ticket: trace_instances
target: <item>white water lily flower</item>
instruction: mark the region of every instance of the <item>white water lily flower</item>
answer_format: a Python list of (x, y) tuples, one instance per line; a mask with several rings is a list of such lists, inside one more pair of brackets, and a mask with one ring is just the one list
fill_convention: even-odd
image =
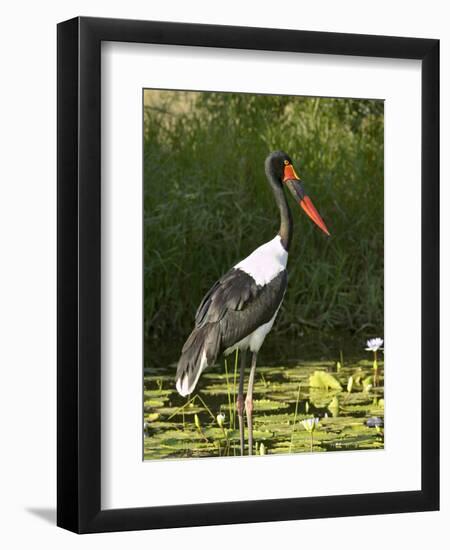
[(224, 424), (225, 419), (225, 415), (223, 414), (218, 414), (216, 418), (217, 423), (220, 428), (222, 428)]
[(366, 345), (366, 351), (370, 351), (375, 352), (381, 349), (382, 351), (382, 347), (384, 342), (382, 338), (374, 338), (372, 339), (367, 340)]
[(319, 423), (319, 419), (317, 418), (309, 418), (307, 419), (306, 419), (301, 422), (306, 431), (310, 432), (310, 433), (314, 431), (315, 430)]

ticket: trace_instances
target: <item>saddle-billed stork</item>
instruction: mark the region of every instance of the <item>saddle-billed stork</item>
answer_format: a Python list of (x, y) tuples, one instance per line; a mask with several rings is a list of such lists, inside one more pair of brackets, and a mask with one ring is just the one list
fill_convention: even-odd
[(244, 375), (247, 349), (252, 353), (251, 366), (245, 405), (248, 427), (248, 453), (252, 455), (253, 439), (253, 425), (252, 420), (253, 402), (252, 398), (257, 356), (266, 336), (271, 330), (283, 300), (287, 284), (287, 259), (293, 231), (292, 216), (283, 190), (286, 186), (304, 211), (326, 235), (330, 234), (324, 222), (306, 192), (289, 156), (281, 151), (271, 152), (265, 162), (265, 172), (280, 212), (280, 228), (276, 237), (259, 247), (219, 279), (205, 295), (195, 315), (195, 327), (183, 347), (176, 374), (176, 388), (183, 397), (192, 393), (202, 372), (214, 363), (220, 353), (227, 355), (238, 349), (241, 353), (240, 370), (237, 403), (240, 437), (241, 455), (244, 455), (244, 425), (243, 421), (244, 399)]

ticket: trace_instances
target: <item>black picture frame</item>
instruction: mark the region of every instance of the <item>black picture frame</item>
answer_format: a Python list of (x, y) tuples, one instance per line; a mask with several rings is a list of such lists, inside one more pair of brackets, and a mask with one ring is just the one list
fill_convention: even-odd
[[(58, 51), (58, 133), (58, 276), (57, 477), (57, 525), (78, 533), (85, 533), (314, 518), (436, 510), (439, 506), (439, 40), (424, 39), (178, 23), (77, 17), (59, 24), (57, 29)], [(422, 224), (421, 415), (421, 490), (415, 491), (295, 498), (105, 510), (101, 510), (101, 361), (101, 244), (100, 221), (101, 204), (100, 171), (101, 164), (100, 131), (101, 124), (100, 53), (102, 41), (108, 41), (229, 48), (390, 58), (418, 59), (422, 61)]]

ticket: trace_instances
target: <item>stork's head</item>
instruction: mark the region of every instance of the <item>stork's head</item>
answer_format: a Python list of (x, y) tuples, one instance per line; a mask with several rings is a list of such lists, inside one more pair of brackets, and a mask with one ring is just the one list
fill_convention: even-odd
[(274, 182), (281, 187), (287, 187), (296, 201), (297, 201), (308, 216), (326, 235), (331, 236), (324, 222), (305, 190), (302, 182), (295, 170), (291, 159), (284, 151), (274, 151), (266, 158), (265, 165), (265, 170), (269, 180)]

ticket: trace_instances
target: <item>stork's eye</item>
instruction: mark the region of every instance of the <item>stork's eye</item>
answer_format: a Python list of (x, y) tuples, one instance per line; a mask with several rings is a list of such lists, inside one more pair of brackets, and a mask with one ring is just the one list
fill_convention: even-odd
[(284, 165), (286, 165), (286, 166), (290, 164), (288, 160), (284, 160)]

